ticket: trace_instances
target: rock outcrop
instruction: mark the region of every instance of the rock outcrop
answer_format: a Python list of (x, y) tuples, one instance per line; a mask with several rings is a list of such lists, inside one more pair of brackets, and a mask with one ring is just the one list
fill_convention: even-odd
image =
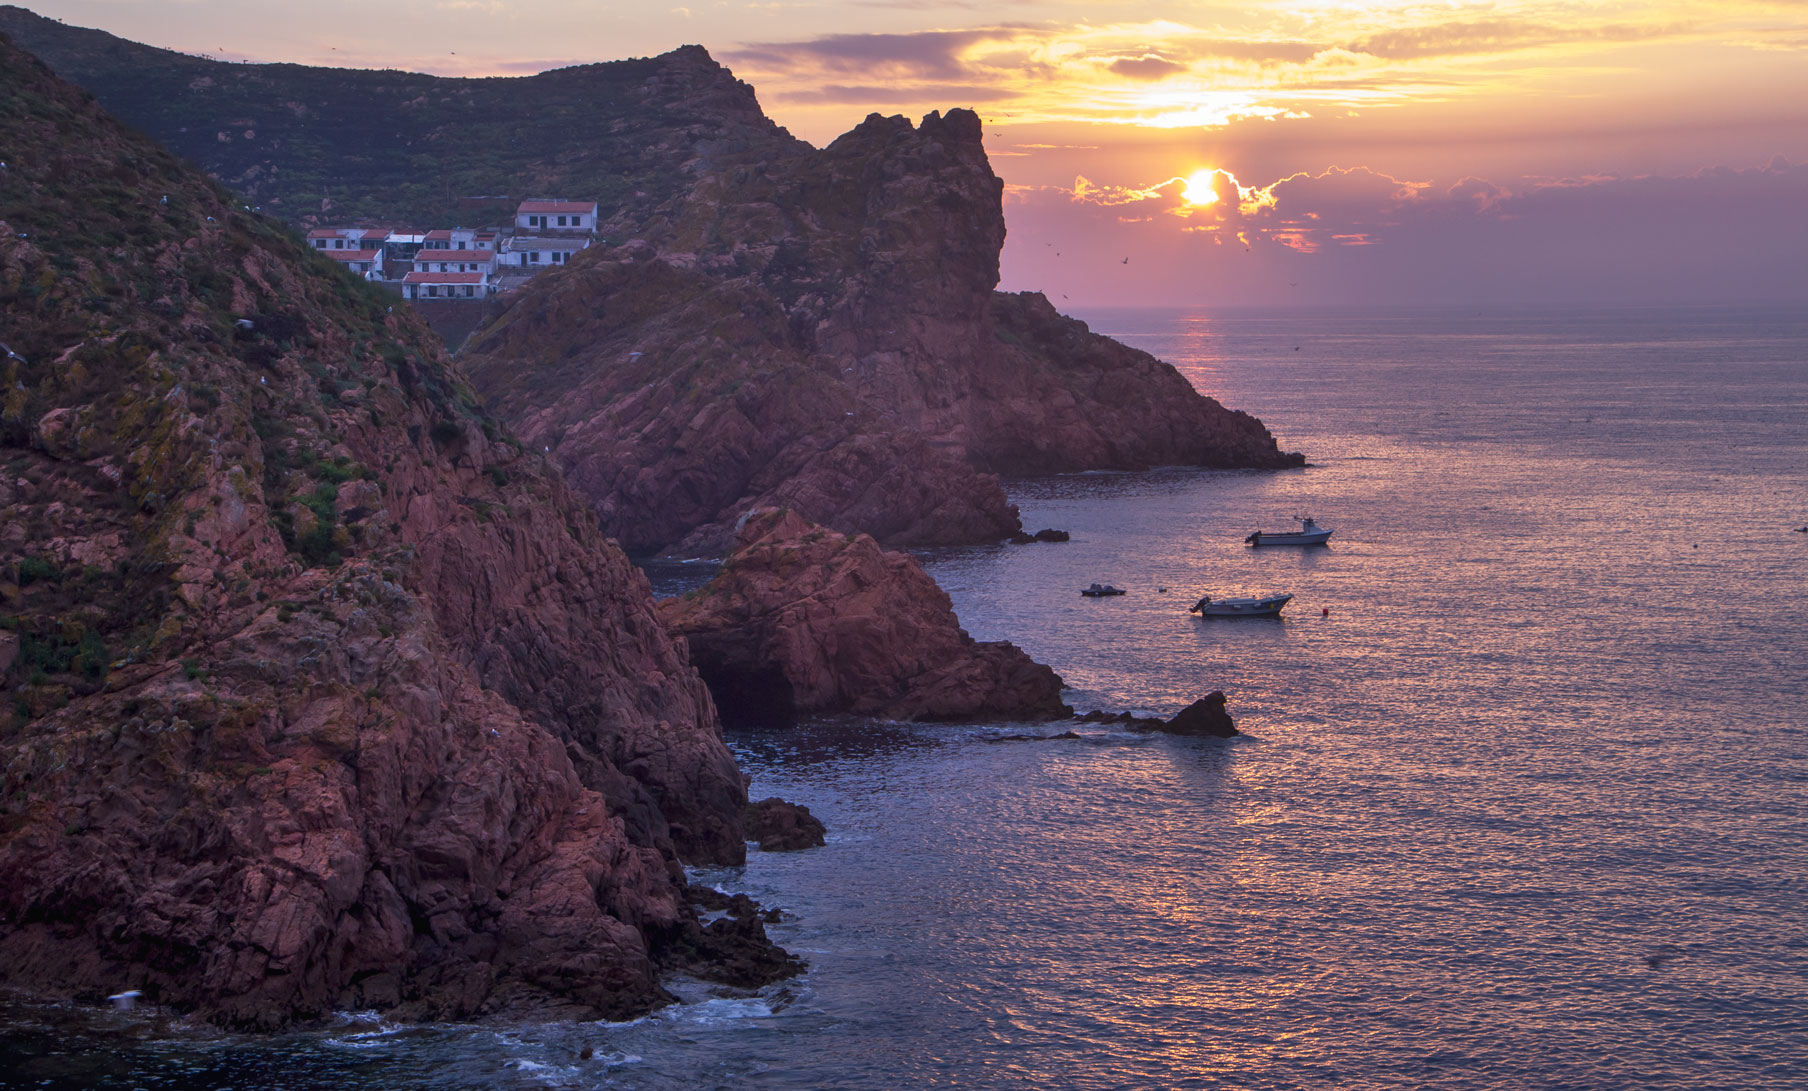
[(1240, 735), (1226, 709), (1226, 696), (1220, 691), (1214, 691), (1192, 703), (1168, 720), (1151, 717), (1141, 717), (1129, 712), (1111, 713), (1096, 710), (1074, 717), (1082, 722), (1122, 724), (1135, 731), (1153, 732), (1157, 731), (1181, 736), (1227, 738)]
[[(238, 1026), (270, 1027), (344, 1008), (384, 1007), (409, 1017), (456, 1018), (507, 1009), (623, 1017), (662, 1002), (659, 968), (710, 950), (686, 897), (680, 861), (741, 861), (743, 790), (703, 684), (658, 620), (647, 585), (550, 466), (491, 418), (416, 316), (301, 246), (0, 38), (0, 330), (0, 652), (0, 982), (43, 995), (94, 999), (124, 990)], [(736, 940), (758, 948), (764, 938), (737, 924)]]
[(1041, 295), (996, 293), (1003, 235), (1002, 184), (986, 162), (977, 115), (956, 110), (911, 122), (874, 116), (826, 148), (722, 155), (687, 194), (623, 245), (595, 248), (517, 292), (467, 343), (462, 357), (483, 394), (529, 443), (548, 449), (595, 506), (606, 530), (632, 548), (701, 553), (726, 547), (732, 525), (753, 508), (781, 504), (837, 531), (869, 533), (893, 546), (995, 540), (1022, 529), (992, 476), (1181, 464), (1211, 467), (1287, 467), (1304, 460), (1281, 452), (1261, 422), (1200, 395), (1174, 368), (1058, 314)]
[(1240, 734), (1226, 710), (1226, 696), (1220, 691), (1214, 691), (1188, 706), (1157, 729), (1170, 734), (1198, 737), (1228, 738)]
[(761, 851), (794, 851), (823, 846), (826, 842), (826, 826), (811, 814), (808, 807), (790, 803), (775, 796), (746, 805), (742, 812), (743, 826), (748, 840), (757, 842)]
[(848, 713), (887, 719), (931, 721), (1049, 720), (1071, 713), (1060, 699), (1060, 677), (1007, 642), (978, 643), (960, 628), (949, 598), (906, 553), (883, 551), (869, 535), (844, 535), (812, 524), (789, 510), (769, 509), (751, 514), (739, 532), (738, 547), (711, 582), (695, 593), (660, 602), (660, 613), (674, 633), (687, 638), (691, 659), (710, 686), (725, 721), (781, 725), (805, 713)]

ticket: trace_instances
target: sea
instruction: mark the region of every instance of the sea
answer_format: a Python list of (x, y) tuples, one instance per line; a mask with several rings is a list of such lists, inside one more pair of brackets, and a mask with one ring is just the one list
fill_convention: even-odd
[[(975, 638), (1013, 641), (1062, 674), (1075, 707), (1167, 715), (1218, 689), (1243, 734), (1227, 741), (1137, 734), (1112, 725), (1051, 725), (824, 722), (730, 736), (754, 792), (804, 803), (829, 826), (827, 846), (697, 874), (784, 912), (770, 934), (810, 963), (804, 976), (751, 994), (674, 980), (683, 1002), (630, 1023), (404, 1026), (361, 1012), (309, 1033), (247, 1039), (153, 1013), (11, 1006), (0, 1013), (0, 1088), (71, 1088), (1072, 1089), (1797, 1089), (1808, 1087), (1808, 532), (1808, 307), (1590, 310), (1126, 310), (1083, 313), (1093, 328), (1171, 361), (1203, 392), (1260, 417), (1309, 467), (1269, 473), (1177, 469), (1073, 475), (1008, 483), (1028, 527), (1068, 530), (1071, 542), (937, 551), (922, 558)], [(1186, 610), (1200, 595), (1293, 593), (1282, 619), (1199, 619)], [(1308, 513), (1335, 533), (1325, 548), (1250, 548), (1243, 539)], [(707, 573), (679, 568), (654, 573), (662, 591), (680, 591)], [(1100, 601), (1076, 593), (1094, 580), (1126, 589)]]

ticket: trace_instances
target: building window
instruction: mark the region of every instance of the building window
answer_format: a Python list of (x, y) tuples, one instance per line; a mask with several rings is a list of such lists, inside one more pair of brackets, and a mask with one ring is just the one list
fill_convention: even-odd
[(437, 297), (437, 286), (429, 285), (426, 289), (427, 295), (431, 297)]
[(538, 264), (541, 260), (540, 252), (535, 251), (528, 254), (528, 260), (532, 263)]
[(474, 297), (474, 286), (466, 285), (464, 291), (465, 297)]

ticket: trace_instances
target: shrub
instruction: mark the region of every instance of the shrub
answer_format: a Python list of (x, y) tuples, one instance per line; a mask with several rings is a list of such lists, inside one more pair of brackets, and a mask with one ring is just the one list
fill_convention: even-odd
[(62, 578), (62, 572), (55, 564), (41, 557), (31, 556), (23, 559), (18, 566), (18, 584), (22, 587), (35, 583), (58, 583)]

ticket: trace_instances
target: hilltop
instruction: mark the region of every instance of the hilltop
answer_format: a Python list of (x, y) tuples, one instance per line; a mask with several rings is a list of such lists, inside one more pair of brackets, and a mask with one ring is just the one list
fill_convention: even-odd
[(417, 316), (316, 253), (0, 39), (0, 429), (0, 982), (46, 996), (97, 1000), (126, 989), (227, 1023), (267, 1028), (341, 1009), (382, 1008), (421, 1018), (460, 1018), (507, 1009), (622, 1018), (664, 1001), (658, 973), (675, 966), (740, 982), (793, 969), (750, 920), (700, 927), (680, 865), (741, 861), (744, 791), (703, 684), (659, 622), (647, 585), (549, 465), (493, 418)]
[[(222, 62), (135, 43), (101, 31), (68, 26), (15, 6), (0, 7), (0, 30), (62, 77), (90, 91), (108, 111), (194, 163), (265, 211), (297, 223), (397, 220), (436, 227), (506, 221), (521, 196), (560, 195), (599, 201), (610, 229), (639, 222), (684, 191), (711, 156), (756, 148), (782, 151), (800, 144), (762, 114), (752, 89), (715, 63), (701, 46), (686, 46), (658, 57), (568, 67), (531, 76), (463, 79), (404, 72)], [(469, 198), (506, 196), (511, 200), (473, 202)]]

